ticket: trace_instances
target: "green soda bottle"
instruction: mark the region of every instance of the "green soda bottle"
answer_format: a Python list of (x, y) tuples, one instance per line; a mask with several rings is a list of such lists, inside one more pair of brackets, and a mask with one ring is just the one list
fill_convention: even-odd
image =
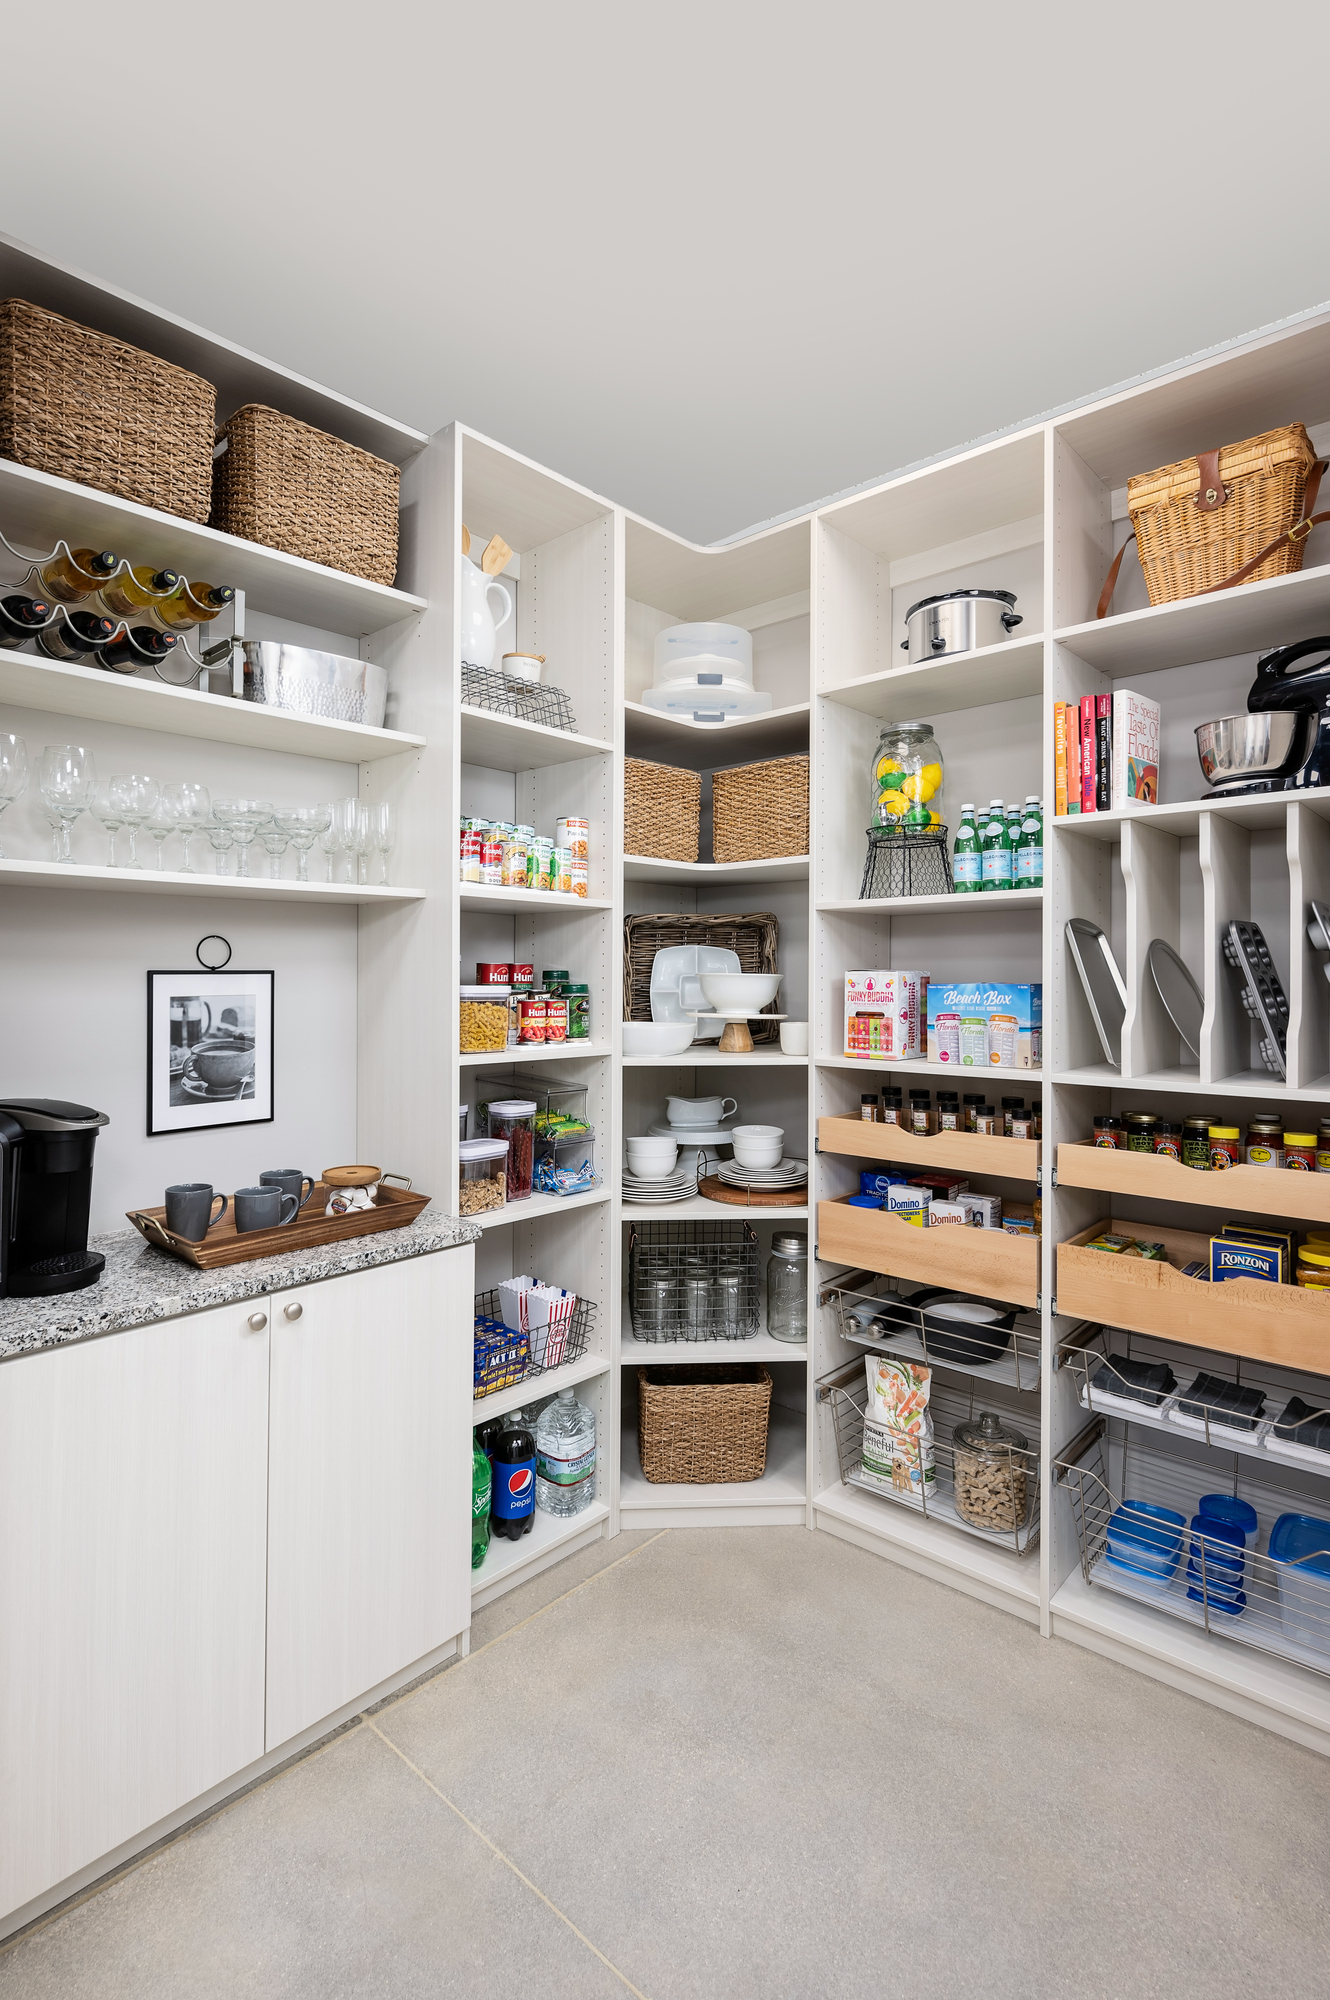
[(480, 1445), (473, 1440), (473, 1508), (471, 1554), (471, 1568), (478, 1569), (486, 1558), (489, 1542), (489, 1522), (493, 1471), (490, 1460)]
[(1020, 888), (1043, 888), (1043, 834), (1041, 801), (1034, 795), (1027, 795), (1020, 825), (1020, 832), (1016, 855), (1016, 886)]
[(962, 806), (960, 823), (956, 833), (953, 852), (953, 883), (955, 893), (978, 893), (982, 888), (982, 863), (979, 834), (974, 821), (974, 808), (972, 802)]
[(984, 892), (1010, 889), (1012, 885), (1012, 851), (1008, 844), (1002, 800), (995, 800), (990, 803), (980, 828), (981, 886)]

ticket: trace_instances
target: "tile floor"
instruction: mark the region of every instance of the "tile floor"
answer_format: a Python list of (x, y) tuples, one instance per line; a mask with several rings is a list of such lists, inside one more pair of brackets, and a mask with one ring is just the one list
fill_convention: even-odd
[(960, 1996), (1123, 2000), (1330, 1992), (1326, 1882), (1330, 1867), (1330, 1771), (1319, 1757), (827, 1536), (790, 1528), (633, 1535), (582, 1552), (480, 1615), (469, 1660), (402, 1697), (0, 1955), (0, 2000), (338, 2000), (450, 1996), (673, 2000), (959, 2000)]

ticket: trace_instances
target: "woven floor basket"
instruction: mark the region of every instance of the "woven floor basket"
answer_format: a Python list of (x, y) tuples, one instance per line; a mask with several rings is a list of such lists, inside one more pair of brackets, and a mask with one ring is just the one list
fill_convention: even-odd
[(397, 571), (400, 468), (300, 421), (261, 405), (249, 404), (235, 411), (218, 435), (227, 445), (214, 462), (212, 525), (228, 533), (379, 583), (391, 586)]
[[(771, 913), (705, 916), (665, 912), (630, 916), (624, 919), (624, 954), (623, 1019), (651, 1021), (650, 986), (652, 964), (658, 950), (684, 944), (711, 944), (736, 953), (742, 973), (773, 972), (777, 969), (778, 919)], [(770, 1043), (779, 1039), (778, 1023), (763, 1028), (755, 1017), (748, 1024), (755, 1043)]]
[[(1317, 456), (1303, 424), (1291, 424), (1222, 449), (1218, 456), (1219, 475), (1229, 494), (1227, 501), (1213, 512), (1200, 511), (1195, 504), (1203, 475), (1195, 457), (1129, 479), (1128, 505), (1151, 603), (1156, 605), (1191, 596), (1226, 581), (1271, 542), (1294, 527), (1302, 517), (1304, 490)], [(1302, 566), (1306, 536), (1274, 552), (1246, 581), (1254, 581), (1298, 571)]]
[(643, 1476), (651, 1483), (733, 1483), (760, 1479), (765, 1469), (773, 1377), (763, 1364), (723, 1364), (692, 1368), (685, 1366), (639, 1368), (639, 1448)]
[(714, 772), (713, 777), (712, 855), (716, 863), (755, 861), (770, 858), (807, 855), (809, 848), (809, 758), (799, 754)]
[(701, 781), (698, 773), (627, 756), (625, 766), (624, 852), (629, 855), (693, 862), (698, 860)]
[(0, 301), (0, 457), (197, 523), (208, 520), (216, 398), (215, 386), (186, 370), (18, 298)]

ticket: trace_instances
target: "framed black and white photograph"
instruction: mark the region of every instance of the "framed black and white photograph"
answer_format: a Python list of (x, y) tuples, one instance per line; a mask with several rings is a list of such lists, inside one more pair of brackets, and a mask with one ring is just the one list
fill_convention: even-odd
[(269, 1122), (273, 1120), (273, 972), (240, 970), (228, 969), (148, 972), (148, 1135)]

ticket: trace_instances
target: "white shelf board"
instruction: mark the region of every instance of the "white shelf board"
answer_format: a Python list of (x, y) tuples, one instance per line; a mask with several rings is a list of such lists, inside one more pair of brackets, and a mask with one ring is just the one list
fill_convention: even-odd
[(887, 721), (921, 718), (1039, 695), (1043, 687), (1043, 636), (1033, 634), (941, 660), (900, 666), (819, 689), (824, 698)]
[(802, 1524), (806, 1510), (805, 1463), (805, 1422), (802, 1414), (772, 1403), (765, 1473), (760, 1480), (717, 1484), (651, 1484), (642, 1474), (635, 1424), (625, 1423), (622, 1433), (620, 1488), (620, 1524), (625, 1528), (680, 1526), (747, 1525), (769, 1522), (774, 1525)]
[(846, 1056), (842, 1053), (831, 1052), (815, 1057), (817, 1067), (839, 1069), (880, 1079), (896, 1074), (915, 1076), (945, 1082), (953, 1081), (977, 1084), (982, 1080), (990, 1092), (1007, 1092), (1016, 1085), (1042, 1084), (1042, 1069), (962, 1068), (930, 1063), (921, 1060), (867, 1061)]
[(19, 547), (45, 553), (60, 539), (110, 550), (135, 562), (152, 562), (244, 590), (251, 609), (357, 639), (425, 610), (424, 599), (59, 478), (0, 458), (0, 530)]
[(348, 763), (375, 760), (425, 746), (424, 737), (296, 713), (135, 676), (124, 676), (71, 663), (56, 663), (28, 653), (0, 650), (0, 703), (186, 736), (206, 737), (254, 749), (276, 750)]
[(473, 1426), (533, 1403), (566, 1388), (574, 1387), (609, 1371), (614, 1364), (609, 1357), (598, 1354), (586, 1354), (575, 1360), (486, 1396), (473, 1398)]
[[(546, 1563), (558, 1549), (587, 1536), (587, 1531), (597, 1529), (609, 1518), (609, 1506), (598, 1498), (576, 1515), (565, 1517), (550, 1515), (537, 1507), (530, 1532), (514, 1542), (492, 1537), (484, 1563), (471, 1576), (472, 1608), (476, 1609)], [(604, 1476), (598, 1467), (597, 1481)]]
[(672, 861), (652, 857), (624, 856), (623, 872), (626, 881), (698, 885), (710, 883), (724, 886), (807, 880), (810, 868), (809, 856), (773, 858), (758, 861), (725, 863)]
[(531, 1062), (552, 1061), (580, 1061), (607, 1057), (613, 1054), (612, 1048), (607, 1044), (576, 1041), (554, 1044), (508, 1046), (503, 1050), (460, 1054), (457, 1060), (461, 1068), (497, 1067), (501, 1065), (524, 1066)]
[(492, 887), (461, 881), (457, 885), (462, 908), (494, 912), (520, 912), (574, 914), (580, 911), (608, 911), (614, 906), (608, 898), (579, 897), (575, 895), (555, 892)]
[[(1296, 1090), (1267, 1071), (1248, 1071), (1203, 1084), (1196, 1069), (1175, 1069), (1124, 1078), (1120, 1072), (1103, 1063), (1058, 1073), (1051, 1079), (1054, 1084), (1097, 1089), (1185, 1093), (1211, 1100), (1232, 1096), (1269, 1102), (1288, 1101), (1330, 1100), (1330, 1075), (1323, 1076)], [(1112, 1200), (1106, 1193), (1105, 1202)]]
[(1210, 596), (1194, 597), (1059, 629), (1053, 636), (1089, 664), (1115, 676), (1143, 674), (1178, 665), (1223, 658), (1276, 647), (1325, 629), (1330, 621), (1330, 564), (1301, 572), (1254, 582)]
[(1010, 524), (1024, 523), (1043, 512), (1045, 428), (1039, 424), (968, 449), (824, 504), (817, 513), (829, 526), (879, 555), (894, 560), (938, 549)]
[(819, 901), (816, 906), (819, 913), (834, 914), (862, 912), (872, 914), (902, 915), (935, 912), (994, 915), (999, 911), (1043, 906), (1043, 888), (1034, 888), (973, 894), (947, 894), (885, 898)]
[(722, 1054), (715, 1045), (694, 1044), (679, 1056), (636, 1055), (622, 1057), (623, 1067), (645, 1067), (668, 1069), (684, 1069), (698, 1067), (807, 1067), (809, 1057), (787, 1055), (777, 1047), (758, 1047), (746, 1053)]
[(71, 889), (98, 889), (119, 892), (352, 904), (398, 903), (423, 900), (427, 892), (418, 888), (310, 881), (304, 885), (293, 879), (275, 880), (255, 874), (247, 878), (211, 873), (157, 872), (151, 865), (139, 869), (12, 859), (0, 859), (0, 886)]
[(861, 1546), (878, 1546), (878, 1552), (888, 1556), (898, 1552), (910, 1565), (954, 1583), (969, 1579), (990, 1602), (1006, 1598), (1028, 1616), (1038, 1611), (1040, 1567), (1037, 1550), (1023, 1557), (1003, 1548), (856, 1487), (836, 1484), (817, 1494), (812, 1505), (817, 1526), (845, 1527)]
[(547, 768), (600, 755), (613, 755), (614, 745), (598, 739), (476, 709), (463, 704), (459, 706), (461, 762), (482, 768), (513, 772)]
[(807, 1203), (776, 1208), (743, 1206), (715, 1201), (699, 1195), (674, 1203), (635, 1203), (624, 1197), (620, 1203), (621, 1219), (630, 1222), (698, 1220), (719, 1221), (742, 1218), (753, 1220), (806, 1220), (809, 1213)]
[(477, 1224), (483, 1231), (519, 1223), (530, 1222), (545, 1216), (597, 1205), (609, 1201), (611, 1192), (608, 1186), (603, 1186), (572, 1196), (537, 1194), (525, 1199), (506, 1203), (503, 1208), (486, 1211), (464, 1218)]
[(738, 610), (769, 603), (809, 590), (811, 575), (811, 523), (808, 515), (758, 531), (728, 544), (703, 548), (628, 511), (625, 517), (625, 560), (626, 596), (666, 611), (677, 621), (709, 621), (727, 618)]
[(703, 771), (807, 750), (811, 710), (809, 703), (790, 704), (761, 714), (709, 723), (667, 713), (630, 700), (624, 704), (626, 753)]
[(1237, 824), (1253, 829), (1284, 825), (1288, 804), (1304, 804), (1322, 817), (1330, 817), (1330, 790), (1311, 789), (1292, 792), (1255, 794), (1226, 799), (1215, 797), (1149, 807), (1121, 808), (1112, 811), (1054, 817), (1045, 824), (1087, 838), (1120, 841), (1122, 824), (1127, 818), (1142, 820), (1153, 827), (1180, 836), (1196, 835), (1201, 817), (1207, 813), (1234, 820)]
[(651, 1365), (678, 1364), (698, 1365), (750, 1361), (807, 1363), (808, 1345), (778, 1341), (764, 1331), (747, 1340), (742, 1339), (696, 1342), (649, 1342), (638, 1339), (629, 1332), (630, 1321), (625, 1305), (620, 1353), (621, 1363)]

